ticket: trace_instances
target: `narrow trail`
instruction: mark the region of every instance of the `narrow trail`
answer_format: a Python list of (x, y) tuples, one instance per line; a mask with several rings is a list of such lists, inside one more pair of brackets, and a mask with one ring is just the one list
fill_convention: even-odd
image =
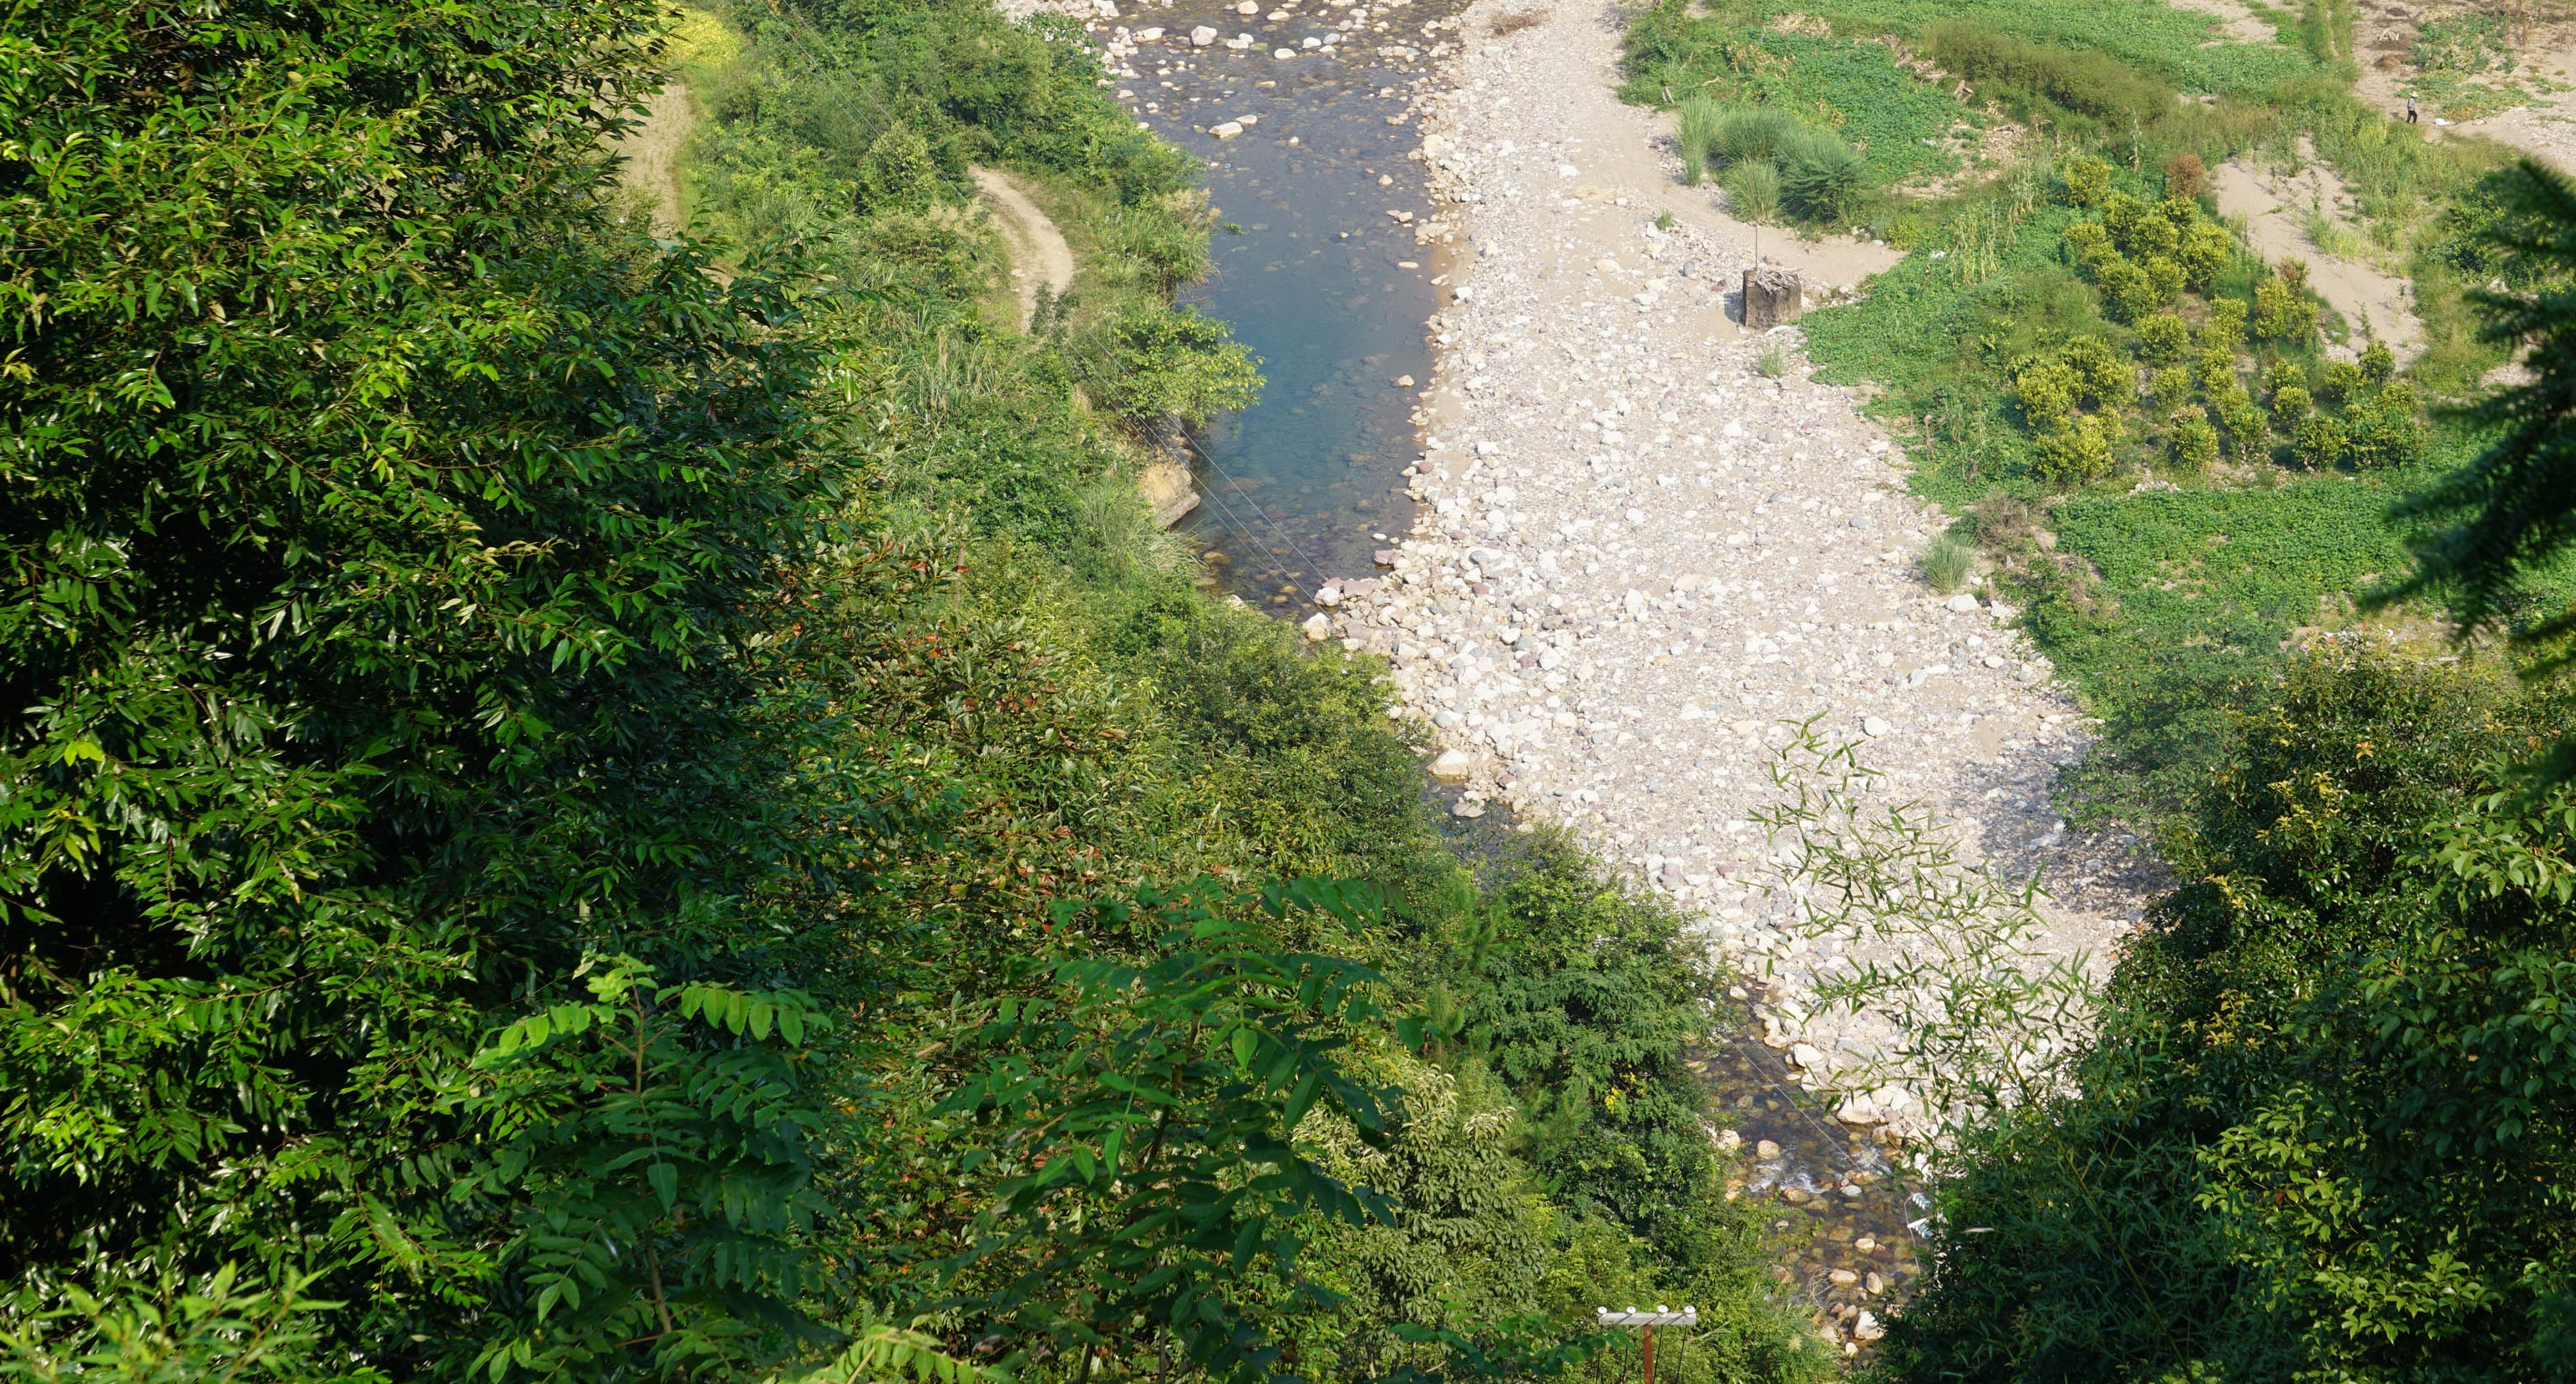
[(616, 151), (627, 160), (621, 180), (653, 197), (655, 229), (668, 235), (686, 227), (686, 215), (678, 171), (679, 157), (694, 130), (696, 111), (685, 84), (675, 80), (650, 99), (645, 122), (616, 143)]
[(1075, 268), (1073, 254), (1058, 228), (1007, 172), (977, 166), (969, 173), (997, 215), (1013, 266), (1012, 277), (1023, 329), (1032, 323), (1041, 283), (1052, 297), (1061, 297), (1072, 284)]
[(2348, 195), (2340, 178), (2303, 143), (2307, 165), (2295, 174), (2285, 174), (2239, 159), (2219, 165), (2212, 180), (2221, 214), (2244, 219), (2253, 248), (2271, 263), (2296, 257), (2309, 265), (2308, 286), (2355, 329), (2389, 345), (2403, 364), (2423, 350), (2423, 324), (2413, 309), (2412, 284), (2367, 262), (2334, 254), (2316, 242), (2304, 222), (2309, 212), (2349, 229)]

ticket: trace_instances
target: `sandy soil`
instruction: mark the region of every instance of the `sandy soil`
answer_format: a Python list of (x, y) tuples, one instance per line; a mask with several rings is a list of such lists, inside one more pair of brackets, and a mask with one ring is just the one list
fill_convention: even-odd
[[(2539, 96), (2527, 105), (2452, 127), (2454, 135), (2487, 137), (2528, 154), (2563, 171), (2576, 174), (2576, 90)], [(2576, 41), (2564, 40), (2533, 55), (2542, 74), (2560, 82), (2576, 81)]]
[(2340, 179), (2324, 163), (2315, 160), (2311, 158), (2295, 175), (2234, 159), (2216, 169), (2212, 183), (2222, 215), (2244, 218), (2251, 244), (2269, 261), (2298, 257), (2309, 265), (2308, 282), (2317, 295), (2341, 314), (2357, 336), (2366, 335), (2388, 343), (2403, 363), (2422, 350), (2423, 324), (2413, 311), (2411, 284), (2367, 262), (2328, 254), (2315, 243), (2302, 224), (2306, 213), (2313, 209), (2338, 224), (2349, 225), (2347, 193)]
[(1050, 295), (1061, 296), (1071, 285), (1075, 270), (1074, 257), (1058, 228), (1007, 172), (978, 166), (969, 172), (996, 214), (1012, 264), (1013, 289), (1019, 305), (1021, 325), (1025, 328), (1032, 320), (1042, 284)]
[(685, 227), (686, 216), (678, 173), (678, 159), (694, 127), (695, 109), (685, 85), (675, 81), (651, 98), (645, 122), (617, 143), (616, 149), (627, 161), (620, 178), (629, 186), (645, 191), (653, 200), (655, 229), (669, 235)]
[[(2046, 950), (2104, 957), (2137, 915), (2154, 870), (2127, 838), (2085, 838), (2054, 817), (2048, 797), (2059, 767), (2085, 752), (2084, 726), (2002, 609), (1934, 595), (1915, 576), (1917, 555), (1945, 518), (1907, 494), (1903, 459), (1843, 391), (1808, 381), (1794, 327), (1750, 339), (1731, 320), (1731, 293), (1753, 258), (1752, 231), (1674, 179), (1648, 120), (1613, 97), (1617, 10), (1562, 5), (1533, 28), (1473, 45), (1453, 74), (1454, 90), (1421, 103), (1436, 195), (1453, 204), (1472, 242), (1435, 329), (1442, 363), (1423, 401), (1430, 437), (1414, 486), (1425, 512), (1381, 575), (1338, 585), (1308, 634), (1387, 652), (1406, 705), (1431, 724), (1467, 813), (1498, 797), (1528, 818), (1562, 823), (1685, 909), (1723, 962), (1766, 978), (1767, 1039), (1797, 1054), (1810, 1083), (1829, 1089), (1892, 1039), (1886, 1022), (1817, 1013), (1814, 986), (1863, 958), (1867, 947), (1809, 943), (1796, 882), (1784, 880), (1751, 814), (1776, 798), (1768, 771), (1784, 722), (1810, 718), (1934, 813), (1975, 857), (2051, 879)], [(1804, 246), (1765, 231), (1761, 253), (1831, 281), (1860, 282), (1894, 256), (1849, 240)], [(1773, 345), (1790, 357), (1778, 380), (1755, 369)]]
[[(2420, 102), (2419, 115), (2439, 133), (2451, 137), (2486, 137), (2571, 172), (2576, 172), (2576, 90), (2537, 93), (2528, 104), (2482, 118), (2453, 123), (2437, 104)], [(2361, 100), (2396, 116), (2404, 110), (2405, 91), (2417, 75), (2409, 61), (2420, 21), (2442, 11), (2424, 5), (2384, 0), (2365, 5), (2355, 27), (2355, 56), (2362, 70), (2354, 91)], [(2517, 51), (2513, 78), (2528, 87), (2576, 84), (2576, 31), (2537, 29)]]

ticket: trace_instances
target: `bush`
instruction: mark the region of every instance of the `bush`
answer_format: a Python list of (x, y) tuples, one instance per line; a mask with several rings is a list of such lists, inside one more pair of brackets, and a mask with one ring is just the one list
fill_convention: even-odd
[(2360, 364), (2344, 361), (2328, 361), (2320, 370), (2315, 393), (2320, 397), (2340, 405), (2356, 398), (2365, 381), (2364, 373)]
[(2235, 242), (2231, 233), (2220, 223), (2204, 219), (2196, 222), (2182, 235), (2174, 257), (2183, 270), (2186, 286), (2195, 292), (2206, 293), (2212, 291), (2235, 252)]
[(2159, 365), (2176, 364), (2190, 354), (2191, 336), (2188, 325), (2179, 317), (2169, 313), (2159, 313), (2145, 318), (2135, 325), (2142, 357), (2151, 363)]
[(2246, 303), (2238, 299), (2223, 298), (2212, 301), (2199, 333), (2199, 340), (2204, 350), (2232, 352), (2244, 343), (2248, 319)]
[(2215, 395), (2238, 384), (2233, 351), (2223, 347), (2204, 347), (2196, 357), (2193, 368), (2196, 382), (2205, 390)]
[(2272, 391), (2270, 405), (2274, 415), (2286, 429), (2309, 414), (2312, 406), (2312, 397), (2308, 388), (2298, 384), (2284, 384)]
[(2367, 470), (2390, 469), (2410, 464), (2420, 457), (2424, 445), (2423, 426), (2420, 420), (2421, 403), (2413, 384), (2395, 380), (2347, 408), (2345, 416), (2347, 459), (2357, 468)]
[(2384, 342), (2373, 339), (2360, 355), (2359, 366), (2363, 377), (2372, 384), (2382, 384), (2390, 380), (2395, 371), (2395, 363), (2392, 351)]
[(2326, 471), (2340, 466), (2348, 459), (2349, 445), (2345, 427), (2341, 421), (2328, 415), (2320, 414), (2300, 419), (2293, 434), (2293, 453), (2300, 465), (2312, 471)]
[(2101, 413), (2076, 417), (2071, 424), (2041, 436), (2035, 444), (2033, 474), (2048, 483), (2069, 485), (2088, 483), (2111, 475), (2115, 465), (2114, 448), (2118, 435), (2116, 421)]
[(2070, 341), (2060, 350), (2060, 359), (2073, 369), (2081, 382), (2081, 391), (2099, 407), (2115, 409), (2134, 403), (2137, 393), (2136, 368), (2109, 343), (2098, 337), (2086, 336)]
[(2103, 160), (2088, 155), (2079, 157), (2067, 163), (2062, 170), (2067, 200), (2075, 206), (2089, 208), (2099, 206), (2108, 195), (2111, 166)]
[(2167, 366), (2156, 371), (2152, 383), (2152, 391), (2158, 408), (2168, 415), (2184, 406), (2189, 400), (2193, 386), (2189, 372), (2178, 366)]
[(2205, 417), (2195, 414), (2183, 418), (2176, 423), (2170, 439), (2170, 454), (2173, 466), (2178, 470), (2190, 474), (2197, 474), (2206, 470), (2217, 458), (2219, 446), (2218, 432)]
[(2077, 371), (2062, 362), (2048, 361), (2026, 366), (2014, 378), (2015, 399), (2027, 424), (2037, 432), (2054, 432), (2071, 424), (2083, 382)]
[(2252, 330), (2256, 339), (2296, 345), (2312, 341), (2316, 332), (2316, 306), (2293, 285), (2292, 277), (2285, 271), (2256, 285)]
[(1766, 160), (1754, 159), (1729, 166), (1720, 183), (1728, 193), (1730, 210), (1741, 219), (1762, 224), (1776, 219), (1780, 209), (1781, 195), (1781, 180), (1778, 168)]
[(1084, 378), (1094, 402), (1131, 427), (1142, 427), (1170, 414), (1195, 427), (1220, 412), (1247, 407), (1257, 396), (1260, 380), (1255, 363), (1220, 321), (1203, 316), (1192, 308), (1155, 305), (1127, 309), (1093, 332), (1082, 353), (1088, 365)]
[(897, 123), (887, 128), (868, 146), (853, 179), (857, 210), (867, 214), (925, 211), (939, 196), (942, 188), (939, 171), (925, 140), (908, 125)]
[(2308, 382), (2304, 366), (2296, 360), (2282, 359), (2267, 363), (2257, 375), (2257, 386), (2266, 396), (2275, 394), (2284, 387), (2295, 385), (2304, 389)]
[(2123, 192), (2113, 192), (2102, 202), (2103, 225), (2122, 252), (2140, 260), (2155, 256), (2171, 256), (2180, 244), (2181, 232), (2157, 205), (2145, 203)]
[(2205, 188), (2205, 165), (2197, 154), (2183, 153), (2170, 160), (2165, 169), (2165, 188), (2168, 198), (2197, 199)]

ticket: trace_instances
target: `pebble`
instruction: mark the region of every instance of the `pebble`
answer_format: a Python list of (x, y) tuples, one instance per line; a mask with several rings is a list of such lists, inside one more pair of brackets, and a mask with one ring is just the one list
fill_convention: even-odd
[(1756, 1158), (1766, 1161), (1780, 1158), (1783, 1148), (1775, 1141), (1764, 1139), (1756, 1143)]
[[(1658, 226), (1653, 199), (1690, 194), (1601, 76), (1618, 61), (1618, 36), (1595, 10), (1542, 6), (1540, 24), (1504, 40), (1470, 42), (1446, 72), (1447, 88), (1416, 97), (1407, 111), (1429, 179), (1430, 210), (1386, 209), (1421, 244), (1451, 246), (1432, 377), (1419, 383), (1421, 451), (1403, 492), (1420, 504), (1413, 530), (1372, 555), (1380, 586), (1327, 607), (1334, 634), (1387, 658), (1393, 692), (1441, 750), (1434, 771), (1531, 822), (1555, 823), (1682, 911), (1718, 966), (1750, 977), (1773, 1006), (1812, 996), (1836, 959), (1870, 954), (1795, 937), (1796, 900), (1757, 824), (1786, 727), (1813, 719), (1930, 812), (1962, 824), (1963, 854), (2061, 868), (2080, 840), (2056, 824), (2048, 799), (2060, 768), (2083, 754), (2088, 735), (2006, 609), (1926, 589), (1915, 560), (1949, 518), (1910, 493), (1907, 459), (1844, 391), (1812, 381), (1796, 326), (1749, 338), (1725, 318), (1721, 291), (1751, 259), (1751, 245), (1691, 222)], [(1812, 1015), (1786, 1040), (1805, 1083), (1907, 1135), (1920, 1104), (1852, 1103), (1840, 1087), (1894, 1036), (1882, 1017)], [(2049, 903), (2047, 943), (2108, 955), (2130, 905), (2110, 870), (2088, 896)], [(1773, 345), (1790, 357), (1778, 379), (1754, 369)]]

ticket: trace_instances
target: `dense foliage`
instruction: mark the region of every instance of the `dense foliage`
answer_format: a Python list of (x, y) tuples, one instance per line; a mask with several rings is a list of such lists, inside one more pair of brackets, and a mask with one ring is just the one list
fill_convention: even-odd
[(2300, 659), (2272, 704), (2240, 716), (2230, 763), (2168, 846), (2187, 883), (2166, 897), (2119, 967), (2100, 1043), (2076, 1070), (2076, 1090), (1987, 1131), (1945, 1207), (1953, 1226), (1986, 1229), (1948, 1237), (1929, 1289), (1890, 1340), (1895, 1373), (1906, 1378), (2554, 1378), (2569, 1366), (2564, 1215), (2576, 1070), (2570, 1068), (2564, 993), (2570, 958), (2569, 804), (2562, 788), (2534, 801), (2509, 791), (2517, 762), (2565, 731), (2575, 710), (2560, 689), (2524, 693), (2491, 672), (2329, 647)]
[[(28, 1378), (607, 1378), (1047, 1374), (1337, 1378), (1622, 1372), (1629, 1345), (1593, 1337), (1590, 1304), (1673, 1296), (1707, 1307), (1684, 1379), (1812, 1377), (1822, 1359), (1765, 1289), (1746, 1212), (1725, 1199), (1682, 1048), (1707, 1012), (1674, 922), (1543, 838), (1471, 872), (1431, 830), (1417, 761), (1369, 667), (1211, 597), (1145, 518), (1134, 480), (1154, 424), (1244, 398), (1253, 368), (1220, 329), (1167, 303), (1203, 263), (1206, 227), (1189, 162), (1122, 116), (1078, 45), (971, 5), (841, 0), (689, 12), (666, 53), (650, 6), (346, 2), (316, 8), (57, 5), (7, 27), (5, 482), (0, 744), (1, 1091), (0, 1368)], [(988, 161), (1035, 180), (1084, 259), (1077, 286), (1023, 333), (966, 168)], [(684, 168), (695, 233), (654, 239), (606, 140), (673, 63), (701, 113)]]

